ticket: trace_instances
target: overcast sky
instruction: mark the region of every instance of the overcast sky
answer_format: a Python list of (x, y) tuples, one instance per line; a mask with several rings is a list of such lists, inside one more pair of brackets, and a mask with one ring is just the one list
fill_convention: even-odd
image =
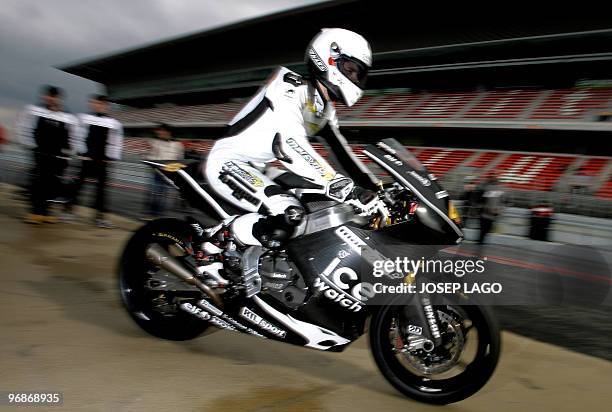
[(36, 100), (40, 84), (53, 84), (64, 88), (68, 96), (66, 104), (70, 111), (84, 111), (86, 95), (99, 90), (96, 83), (60, 71), (52, 67), (148, 43), (170, 37), (201, 30), (257, 16), (318, 2), (320, 0), (2, 0), (0, 10), (0, 123), (15, 109)]

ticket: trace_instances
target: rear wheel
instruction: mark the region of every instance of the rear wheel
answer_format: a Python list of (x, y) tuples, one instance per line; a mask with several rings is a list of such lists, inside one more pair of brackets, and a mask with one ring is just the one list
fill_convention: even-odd
[(148, 223), (137, 231), (128, 242), (119, 264), (119, 284), (122, 300), (132, 319), (144, 330), (154, 336), (165, 339), (179, 341), (192, 339), (200, 335), (208, 328), (209, 324), (181, 310), (178, 305), (184, 301), (189, 301), (200, 298), (203, 294), (197, 289), (178, 281), (178, 287), (163, 287), (167, 284), (177, 284), (177, 278), (147, 260), (145, 252), (150, 244), (159, 244), (178, 260), (183, 260), (186, 265), (190, 265), (186, 260), (189, 255), (187, 251), (191, 245), (191, 228), (186, 222), (176, 219), (160, 219)]
[(410, 349), (410, 340), (421, 337), (407, 334), (409, 322), (401, 306), (387, 306), (374, 314), (370, 324), (370, 341), (375, 361), (385, 378), (398, 390), (407, 396), (419, 401), (435, 404), (446, 404), (460, 401), (474, 394), (485, 385), (492, 375), (499, 359), (501, 343), (499, 327), (489, 308), (478, 306), (441, 305), (434, 307), (440, 320), (442, 344), (424, 349)]

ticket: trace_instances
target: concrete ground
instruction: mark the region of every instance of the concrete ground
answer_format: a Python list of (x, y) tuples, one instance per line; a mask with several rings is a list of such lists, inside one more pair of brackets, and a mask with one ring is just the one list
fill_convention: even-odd
[[(379, 373), (370, 355), (366, 339), (362, 338), (342, 353), (325, 353), (222, 331), (187, 342), (168, 342), (148, 336), (131, 321), (119, 302), (115, 273), (118, 254), (137, 224), (124, 218), (112, 217), (119, 229), (103, 230), (82, 223), (30, 226), (21, 223), (23, 205), (0, 191), (0, 391), (58, 391), (64, 393), (64, 404), (55, 410), (95, 411), (152, 410), (191, 411), (397, 411), (401, 410), (424, 411), (441, 409), (409, 400), (394, 390)], [(604, 410), (612, 401), (612, 363), (505, 332), (502, 359), (492, 380), (482, 391), (464, 402), (444, 407), (456, 411), (547, 411)], [(0, 410), (16, 410), (10, 407), (0, 406)]]

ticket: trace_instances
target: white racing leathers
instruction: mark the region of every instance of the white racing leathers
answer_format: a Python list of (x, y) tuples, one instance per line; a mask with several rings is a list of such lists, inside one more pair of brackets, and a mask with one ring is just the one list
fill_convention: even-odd
[(326, 194), (332, 182), (340, 178), (344, 179), (342, 194), (346, 197), (353, 185), (351, 180), (340, 175), (313, 149), (308, 140), (308, 136), (313, 136), (328, 123), (337, 129), (336, 111), (332, 104), (326, 103), (314, 86), (292, 71), (281, 67), (271, 77), (267, 83), (230, 122), (227, 136), (215, 143), (208, 157), (204, 172), (213, 189), (226, 200), (238, 207), (251, 213), (236, 219), (232, 225), (235, 237), (244, 244), (260, 244), (257, 223), (263, 221), (264, 215), (278, 217), (267, 222), (268, 226), (288, 224), (294, 226), (299, 225), (304, 213), (299, 201), (264, 174), (261, 169), (267, 163), (278, 160), (292, 173), (290, 182), (295, 182), (295, 186)]

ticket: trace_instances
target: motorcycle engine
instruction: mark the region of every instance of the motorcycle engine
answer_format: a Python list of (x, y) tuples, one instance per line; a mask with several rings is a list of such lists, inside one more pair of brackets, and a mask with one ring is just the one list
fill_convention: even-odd
[(303, 303), (306, 296), (307, 288), (305, 283), (298, 269), (289, 259), (286, 253), (282, 251), (278, 252), (274, 251), (269, 251), (260, 258), (259, 267), (259, 271), (262, 281), (262, 292), (273, 297), (287, 306), (293, 308), (298, 306)]

